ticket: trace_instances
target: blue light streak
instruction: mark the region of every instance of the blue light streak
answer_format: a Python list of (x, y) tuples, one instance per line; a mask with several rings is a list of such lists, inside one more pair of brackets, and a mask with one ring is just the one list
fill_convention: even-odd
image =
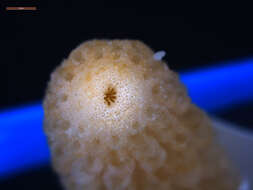
[[(12, 174), (17, 173), (48, 163), (50, 157), (45, 135), (44, 135), (42, 127), (43, 121), (43, 112), (41, 103), (31, 105), (4, 111), (0, 113), (0, 179), (3, 179)], [(231, 64), (221, 65), (209, 68), (204, 68), (187, 72), (180, 73), (180, 78), (187, 88), (192, 101), (205, 110), (209, 112), (215, 112), (233, 105), (242, 103), (253, 100), (253, 59), (248, 59), (231, 62)]]
[(45, 136), (42, 129), (43, 111), (40, 103), (28, 106), (21, 108), (13, 109), (0, 113), (0, 173), (0, 179), (9, 176), (10, 174), (17, 173), (21, 172), (27, 169), (31, 169), (42, 164), (48, 163), (49, 159), (49, 152)]
[(182, 82), (184, 83), (188, 90), (189, 95), (192, 99), (193, 102), (203, 109), (209, 112), (216, 112), (220, 110), (227, 109), (232, 106), (238, 104), (245, 103), (253, 100), (253, 58), (244, 60), (232, 61), (228, 64), (222, 64), (215, 67), (204, 68), (188, 72), (184, 72), (180, 73), (180, 77)]

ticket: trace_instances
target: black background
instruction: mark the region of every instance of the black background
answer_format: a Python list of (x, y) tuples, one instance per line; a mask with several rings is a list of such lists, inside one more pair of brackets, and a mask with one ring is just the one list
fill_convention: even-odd
[[(168, 5), (157, 2), (158, 6), (151, 4), (144, 6), (140, 3), (134, 8), (131, 8), (131, 3), (127, 8), (117, 7), (118, 4), (109, 4), (105, 2), (86, 3), (89, 1), (83, 1), (83, 3), (66, 3), (62, 1), (40, 2), (24, 3), (20, 3), (10, 2), (6, 2), (2, 4), (0, 14), (1, 23), (0, 52), (1, 57), (0, 62), (1, 92), (0, 97), (0, 108), (21, 104), (42, 99), (46, 85), (50, 73), (63, 59), (67, 57), (71, 50), (85, 40), (97, 38), (122, 39), (138, 39), (144, 41), (156, 51), (164, 49), (167, 53), (165, 59), (170, 67), (177, 71), (213, 64), (217, 64), (221, 61), (250, 56), (253, 55), (253, 43), (252, 14), (247, 14), (246, 10), (238, 8), (234, 10), (228, 7), (224, 8), (214, 9), (208, 5), (201, 8), (191, 5), (185, 5), (179, 8), (175, 8)], [(6, 11), (4, 6), (32, 6), (37, 5), (38, 11)]]
[[(86, 1), (80, 2), (49, 1), (37, 2), (5, 1), (0, 4), (0, 34), (0, 110), (6, 108), (42, 100), (50, 73), (70, 52), (74, 48), (82, 42), (91, 39), (138, 39), (143, 41), (156, 51), (164, 49), (167, 53), (165, 59), (172, 70), (180, 71), (218, 64), (223, 61), (249, 57), (253, 56), (253, 40), (252, 15), (250, 11), (245, 8), (230, 4), (218, 5), (207, 4), (203, 5), (184, 4), (177, 6), (161, 3), (157, 1), (151, 3), (145, 2), (134, 3), (119, 1), (115, 4), (104, 1), (91, 2)], [(49, 166), (36, 171), (29, 172), (17, 177), (6, 180), (0, 184), (0, 189), (55, 189), (59, 188), (56, 178)], [(245, 113), (253, 113), (252, 102), (239, 108), (232, 109), (219, 115), (231, 120), (237, 119), (240, 124), (252, 125), (252, 121)], [(5, 6), (35, 6), (39, 9), (35, 11), (6, 11)], [(120, 6), (121, 2), (125, 7)]]

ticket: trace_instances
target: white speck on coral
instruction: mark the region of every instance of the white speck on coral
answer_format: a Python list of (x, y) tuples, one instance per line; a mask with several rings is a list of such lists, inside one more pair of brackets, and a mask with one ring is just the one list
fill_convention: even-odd
[(74, 60), (72, 60), (72, 63), (77, 66), (80, 65), (80, 62), (78, 62)]
[(166, 54), (166, 52), (164, 51), (160, 51), (156, 52), (153, 56), (153, 59), (158, 61), (162, 60), (162, 59)]
[(73, 132), (73, 130), (74, 129), (70, 128), (66, 130), (65, 133), (66, 134), (69, 136), (72, 136)]
[(156, 115), (154, 114), (152, 114), (151, 120), (154, 121), (156, 119)]

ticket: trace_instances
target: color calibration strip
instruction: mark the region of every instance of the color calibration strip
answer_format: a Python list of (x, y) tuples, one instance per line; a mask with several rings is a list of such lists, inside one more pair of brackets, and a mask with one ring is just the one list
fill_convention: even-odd
[(6, 10), (9, 11), (16, 10), (14, 11), (19, 10), (30, 10), (28, 11), (32, 10), (31, 11), (37, 10), (37, 7), (34, 6), (30, 7), (14, 7), (8, 6), (7, 5)]

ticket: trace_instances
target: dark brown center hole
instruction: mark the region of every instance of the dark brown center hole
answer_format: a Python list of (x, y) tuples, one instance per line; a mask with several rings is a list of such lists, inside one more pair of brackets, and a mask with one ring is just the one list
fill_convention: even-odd
[(105, 103), (109, 106), (113, 103), (115, 102), (116, 98), (116, 89), (110, 86), (109, 86), (104, 93), (104, 99)]

